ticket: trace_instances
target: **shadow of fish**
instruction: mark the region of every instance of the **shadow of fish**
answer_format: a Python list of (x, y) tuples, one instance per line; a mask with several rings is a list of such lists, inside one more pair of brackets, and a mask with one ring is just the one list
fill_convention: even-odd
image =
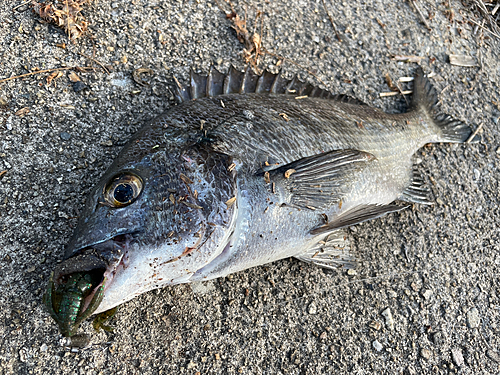
[(292, 257), (326, 267), (354, 266), (354, 259), (349, 252), (349, 242), (342, 228), (404, 209), (411, 203), (428, 203), (428, 190), (412, 165), (412, 155), (425, 144), (435, 142), (463, 142), (471, 138), (471, 129), (463, 123), (438, 112), (436, 92), (419, 67), (415, 75), (413, 99), (409, 113), (387, 114), (346, 95), (335, 95), (295, 79), (291, 80), (266, 72), (259, 76), (248, 69), (243, 73), (232, 69), (225, 75), (212, 68), (208, 76), (191, 73), (191, 84), (184, 88), (177, 82), (176, 97), (181, 103), (139, 130), (126, 145), (90, 194), (73, 237), (66, 250), (65, 259), (54, 271), (44, 302), (65, 336), (73, 335), (81, 321), (92, 313), (108, 310), (147, 291), (167, 285), (211, 279), (287, 257)]

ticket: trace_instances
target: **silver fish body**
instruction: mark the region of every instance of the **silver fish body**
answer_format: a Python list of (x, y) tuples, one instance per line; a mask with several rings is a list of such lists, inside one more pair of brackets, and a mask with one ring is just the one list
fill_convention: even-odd
[[(404, 114), (388, 114), (345, 96), (334, 96), (295, 80), (291, 82), (266, 72), (263, 76), (232, 71), (226, 77), (213, 69), (207, 78), (193, 74), (189, 89), (178, 87), (177, 95), (182, 103), (143, 127), (127, 144), (90, 194), (73, 238), (67, 248), (64, 261), (55, 269), (53, 289), (64, 295), (65, 281), (74, 272), (101, 272), (105, 281), (104, 296), (95, 312), (108, 310), (147, 291), (167, 285), (211, 279), (287, 257), (294, 257), (324, 266), (349, 265), (352, 261), (342, 228), (407, 207), (393, 201), (428, 203), (426, 187), (412, 166), (412, 154), (429, 142), (465, 142), (472, 133), (468, 126), (436, 111), (436, 93), (420, 69), (416, 74), (413, 103), (409, 112)], [(87, 309), (93, 296), (89, 294), (86, 303)]]

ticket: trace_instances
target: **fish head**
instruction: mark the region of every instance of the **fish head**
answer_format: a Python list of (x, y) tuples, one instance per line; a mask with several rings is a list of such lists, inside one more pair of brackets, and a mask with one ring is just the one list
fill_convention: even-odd
[[(152, 129), (146, 127), (127, 144), (94, 188), (89, 193), (75, 232), (66, 249), (65, 258), (56, 268), (45, 297), (45, 302), (50, 312), (61, 328), (64, 324), (65, 332), (75, 332), (74, 325), (93, 313), (106, 311), (144, 292), (164, 285), (185, 282), (189, 277), (216, 257), (221, 251), (221, 242), (226, 241), (234, 223), (236, 205), (230, 207), (225, 203), (236, 195), (235, 171), (230, 168), (231, 160), (227, 155), (215, 152), (202, 143), (175, 131), (166, 139), (165, 135), (144, 134)], [(75, 293), (74, 287), (67, 282), (73, 274), (83, 275), (90, 274), (91, 287)], [(62, 311), (67, 308), (70, 303), (77, 310), (68, 327), (68, 315)]]

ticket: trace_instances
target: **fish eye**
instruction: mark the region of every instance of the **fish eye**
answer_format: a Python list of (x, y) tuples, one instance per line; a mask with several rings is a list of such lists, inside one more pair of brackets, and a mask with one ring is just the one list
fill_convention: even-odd
[(119, 208), (124, 207), (134, 202), (142, 191), (143, 185), (142, 179), (134, 174), (127, 172), (116, 176), (107, 184), (104, 190), (104, 197), (106, 201), (110, 206)]

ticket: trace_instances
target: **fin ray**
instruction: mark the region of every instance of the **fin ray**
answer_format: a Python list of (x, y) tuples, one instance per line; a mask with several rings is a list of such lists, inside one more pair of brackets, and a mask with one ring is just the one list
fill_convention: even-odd
[(327, 236), (305, 252), (295, 256), (296, 259), (322, 267), (330, 269), (336, 269), (342, 267), (346, 269), (352, 269), (356, 267), (356, 260), (354, 256), (351, 252), (350, 242), (344, 230), (337, 230)]
[(361, 205), (354, 207), (338, 216), (332, 221), (320, 227), (310, 230), (312, 235), (330, 232), (336, 229), (340, 229), (384, 216), (389, 213), (400, 211), (409, 207), (410, 205), (399, 206), (394, 204), (384, 205), (369, 204), (367, 205)]
[(268, 171), (270, 180), (282, 187), (290, 194), (290, 205), (299, 206), (316, 209), (324, 209), (340, 202), (344, 194), (350, 189), (352, 179), (375, 158), (372, 154), (361, 151), (347, 149), (349, 150), (335, 150), (304, 158), (272, 170)]
[[(412, 110), (426, 112), (432, 119), (437, 128), (437, 133), (438, 137), (434, 142), (441, 142), (462, 143), (468, 140), (472, 133), (472, 129), (466, 124), (461, 121), (453, 119), (451, 116), (437, 112), (437, 108), (438, 98), (436, 90), (424, 73), (421, 67), (418, 67), (415, 73), (413, 93), (412, 102), (410, 108)], [(478, 142), (481, 136), (477, 135), (470, 142)]]

